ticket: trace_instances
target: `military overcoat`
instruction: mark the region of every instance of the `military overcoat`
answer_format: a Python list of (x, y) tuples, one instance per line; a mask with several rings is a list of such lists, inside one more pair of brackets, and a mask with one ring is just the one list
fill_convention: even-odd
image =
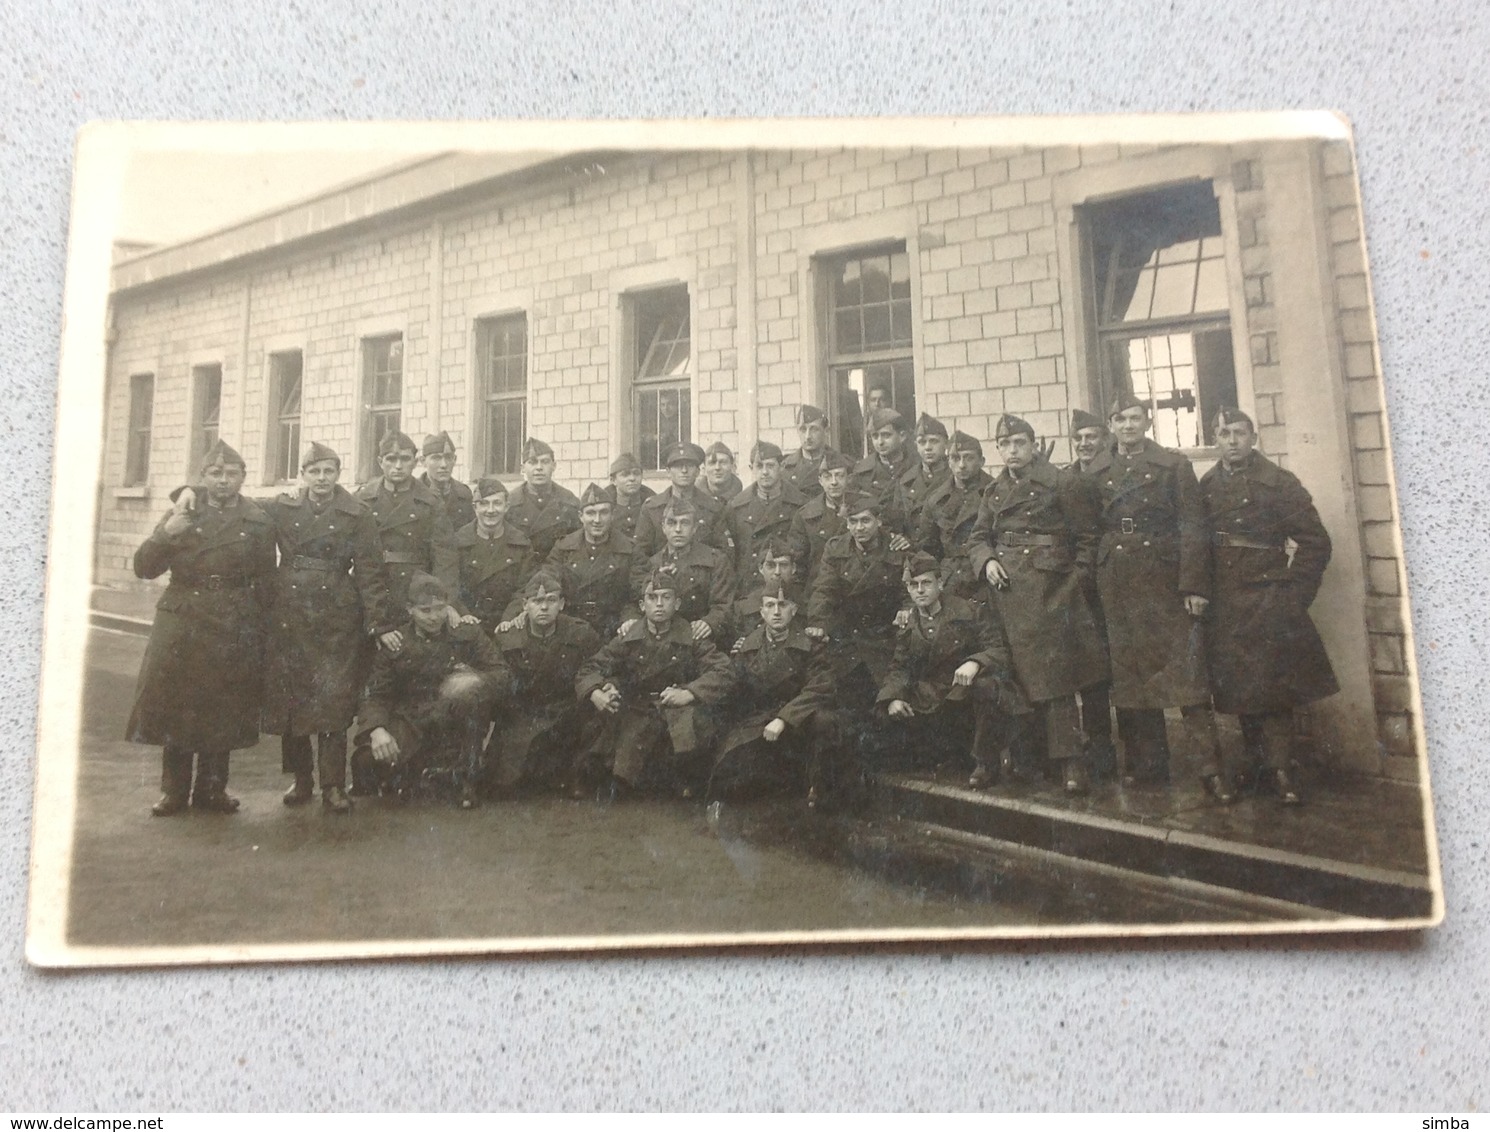
[(900, 493), (900, 477), (912, 469), (912, 459), (903, 448), (899, 457), (894, 463), (888, 463), (872, 452), (858, 461), (850, 473), (849, 485), (852, 490), (875, 495), (883, 505), (881, 516), (887, 528), (910, 535), (915, 531), (906, 528), (905, 505)]
[[(645, 584), (647, 573), (646, 561), (631, 540), (612, 528), (599, 544), (591, 544), (582, 530), (566, 535), (556, 543), (545, 565), (562, 579), (564, 586), (565, 612), (584, 621), (606, 641), (612, 636), (622, 622), (637, 615), (637, 601)], [(515, 617), (521, 610), (521, 598), (519, 594), (509, 603), (508, 618)]]
[(740, 492), (729, 504), (725, 514), (725, 522), (734, 551), (733, 566), (738, 584), (745, 585), (759, 575), (760, 555), (767, 541), (774, 537), (788, 543), (793, 520), (799, 510), (809, 501), (791, 485), (784, 484), (779, 494), (770, 501), (762, 499), (754, 485)]
[[(947, 700), (978, 699), (988, 701), (1011, 713), (1028, 711), (1028, 705), (1015, 682), (1012, 656), (1001, 625), (992, 609), (950, 595), (944, 596), (939, 613), (934, 618), (913, 607), (905, 627), (900, 631), (887, 677), (876, 698), (882, 705), (897, 700), (907, 702), (917, 714), (933, 713)], [(971, 659), (981, 667), (971, 686), (961, 687), (954, 685), (955, 670)]]
[(782, 470), (785, 481), (795, 487), (798, 492), (809, 499), (823, 494), (820, 478), (822, 463), (829, 454), (838, 454), (831, 448), (825, 445), (815, 457), (810, 457), (800, 448), (784, 456), (782, 463)]
[[(534, 743), (568, 729), (577, 743), (580, 706), (575, 703), (574, 684), (580, 668), (603, 646), (599, 637), (585, 622), (561, 613), (549, 638), (539, 638), (528, 625), (498, 632), (494, 641), (503, 661), (496, 717), (489, 753), (499, 786), (514, 786), (522, 777)], [(564, 753), (573, 757), (573, 749)]]
[(1203, 704), (1210, 700), (1204, 621), (1186, 612), (1184, 595), (1211, 596), (1211, 555), (1204, 505), (1190, 459), (1146, 439), (1140, 451), (1122, 456), (1111, 450), (1099, 453), (1083, 478), (1097, 487), (1101, 506), (1101, 533), (1097, 562), (1097, 579), (1112, 664), (1111, 702), (1115, 707), (1140, 709)]
[(275, 528), (280, 563), (273, 581), (265, 669), (263, 730), (270, 734), (305, 735), (346, 730), (353, 719), (366, 670), (362, 652), (372, 634), (390, 631), (404, 619), (404, 611), (390, 608), (375, 520), (368, 508), (339, 486), (325, 505), (310, 501), (306, 489), (283, 494), (264, 506)]
[(427, 572), (447, 585), (453, 594), (458, 588), (459, 576), (453, 531), (441, 501), (416, 480), (405, 490), (391, 491), (380, 478), (358, 487), (354, 497), (370, 510), (375, 520), (389, 597), (393, 609), (401, 614), (407, 605), (409, 583), (415, 573)]
[(505, 618), (508, 607), (539, 564), (529, 539), (519, 528), (506, 523), (499, 537), (482, 537), (474, 521), (456, 532), (455, 543), (459, 564), (460, 584), (459, 597), (462, 608), (482, 621), (490, 631)]
[(677, 615), (691, 622), (701, 620), (709, 625), (714, 638), (722, 648), (729, 628), (736, 587), (732, 565), (725, 553), (694, 541), (683, 553), (675, 555), (670, 547), (660, 551), (649, 560), (649, 571), (668, 565), (675, 569), (676, 594), (678, 599)]
[(458, 531), (475, 520), (473, 494), (470, 488), (465, 484), (453, 479), (447, 482), (446, 490), (442, 491), (426, 472), (416, 478), (434, 496), (441, 501), (453, 530)]
[(579, 500), (571, 491), (557, 484), (552, 484), (541, 494), (524, 481), (513, 488), (509, 495), (509, 506), (504, 520), (527, 534), (535, 555), (540, 561), (546, 559), (559, 539), (580, 529)]
[(362, 742), (373, 729), (383, 727), (390, 731), (404, 751), (400, 758), (409, 758), (428, 734), (449, 722), (442, 704), (441, 687), (446, 678), (464, 669), (482, 677), (481, 698), (489, 705), (498, 703), (507, 682), (501, 655), (485, 630), (477, 625), (442, 626), (438, 633), (427, 635), (419, 632), (411, 619), (398, 626), (404, 641), (398, 653), (379, 648), (362, 694), (357, 713), (357, 736)]
[(1322, 641), (1308, 611), (1331, 555), (1331, 541), (1306, 490), (1295, 476), (1255, 451), (1243, 468), (1231, 473), (1218, 463), (1199, 481), (1213, 543), (1213, 586), (1207, 637), (1215, 709), (1231, 714), (1280, 712), (1336, 693), (1338, 685)]
[(823, 552), (829, 540), (846, 532), (847, 525), (838, 508), (832, 505), (823, 493), (806, 501), (793, 518), (789, 536), (797, 562), (797, 573), (810, 584), (815, 579), (822, 560)]
[(219, 752), (253, 746), (258, 740), (262, 691), (264, 628), (269, 582), (275, 567), (274, 526), (261, 507), (242, 496), (235, 504), (219, 510), (203, 499), (192, 513), (192, 526), (173, 538), (163, 531), (168, 513), (134, 554), (135, 576), (150, 580), (170, 571), (170, 582), (158, 601), (125, 737), (134, 742), (183, 748), (194, 752)]
[(896, 479), (896, 495), (904, 531), (908, 537), (915, 537), (928, 501), (936, 490), (951, 479), (951, 467), (945, 462), (937, 472), (930, 473), (919, 459), (911, 458)]
[(646, 501), (654, 497), (656, 492), (644, 484), (639, 485), (637, 493), (624, 501), (620, 496), (617, 486), (613, 484), (601, 489), (613, 505), (613, 527), (628, 537), (634, 539), (642, 508)]
[(959, 487), (954, 477), (949, 477), (935, 487), (925, 501), (914, 540), (915, 547), (937, 558), (942, 562), (941, 578), (946, 591), (955, 596), (985, 602), (988, 596), (988, 585), (974, 573), (968, 557), (968, 544), (979, 513), (983, 493), (992, 482), (992, 478), (981, 470), (965, 487)]
[[(666, 544), (663, 522), (665, 509), (679, 491), (675, 486), (669, 485), (666, 489), (654, 495), (643, 504), (636, 528), (635, 543), (644, 556), (649, 557), (662, 549)], [(702, 488), (695, 487), (689, 490), (688, 497), (698, 512), (694, 540), (717, 549), (729, 550), (728, 535), (724, 520), (724, 504)]]
[(737, 750), (762, 739), (764, 725), (779, 717), (787, 726), (788, 733), (805, 731), (815, 716), (834, 709), (835, 683), (826, 645), (807, 636), (804, 628), (794, 623), (788, 629), (785, 641), (778, 643), (769, 641), (763, 628), (752, 631), (732, 657), (734, 685), (728, 701), (729, 729), (719, 751), (721, 761)]
[(976, 578), (985, 578), (988, 561), (997, 560), (1010, 577), (1007, 589), (991, 589), (991, 602), (1002, 621), (1011, 650), (1016, 677), (1029, 700), (1036, 703), (1071, 695), (1107, 678), (1107, 655), (1083, 586), (1082, 572), (1091, 571), (1098, 534), (1096, 497), (1090, 483), (1038, 459), (1017, 479), (1006, 467), (985, 490), (968, 543), (969, 564)]

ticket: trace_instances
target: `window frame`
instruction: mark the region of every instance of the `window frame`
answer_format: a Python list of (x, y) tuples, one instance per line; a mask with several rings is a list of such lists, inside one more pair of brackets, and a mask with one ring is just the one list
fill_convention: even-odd
[[(198, 473), (202, 457), (221, 434), (222, 415), (223, 365), (219, 359), (192, 364), (190, 372), (190, 423), (187, 476), (189, 480)], [(216, 399), (217, 419), (213, 431), (213, 438), (210, 442), (203, 433), (206, 426), (207, 383), (214, 378), (216, 382)]]
[[(649, 459), (651, 452), (642, 450), (642, 399), (649, 394), (670, 391), (680, 392), (687, 397), (687, 409), (679, 413), (679, 441), (691, 443), (696, 432), (697, 399), (694, 386), (697, 369), (697, 330), (694, 290), (687, 281), (670, 280), (630, 289), (623, 297), (624, 346), (622, 356), (625, 367), (625, 390), (627, 449), (635, 454), (643, 466), (644, 474), (658, 476), (667, 474), (661, 458), (667, 446), (658, 434), (656, 461)], [(687, 367), (683, 376), (668, 374), (643, 376), (642, 370), (662, 340), (657, 337), (667, 324), (660, 318), (657, 330), (645, 344), (642, 340), (642, 305), (668, 293), (681, 293), (687, 328)], [(676, 335), (668, 339), (670, 359), (683, 338)]]
[(132, 373), (129, 378), (129, 393), (125, 459), (121, 484), (125, 487), (139, 487), (148, 485), (150, 477), (150, 460), (153, 441), (153, 412), (156, 387), (156, 376), (154, 372)]
[[(520, 474), (522, 445), (527, 436), (532, 372), (532, 338), (527, 309), (503, 310), (477, 316), (473, 321), (472, 338), (475, 402), (473, 415), (479, 460), (473, 467), (473, 474), (515, 476)], [(521, 323), (523, 340), (520, 354), (506, 353), (505, 358), (522, 357), (522, 388), (515, 392), (510, 389), (500, 393), (492, 392), (489, 345), (494, 331), (503, 323)], [(498, 467), (495, 463), (496, 438), (492, 435), (491, 420), (492, 406), (520, 404), (520, 423), (517, 448), (511, 467)]]
[[(264, 468), (264, 481), (266, 485), (294, 484), (298, 478), (298, 457), (304, 434), (305, 376), (305, 350), (299, 346), (287, 346), (267, 352), (265, 364), (267, 374), (266, 421), (266, 452)], [(293, 443), (286, 445), (283, 429), (289, 415), (283, 412), (285, 372), (279, 368), (277, 360), (294, 355), (298, 360), (299, 395), (298, 410), (294, 415), (295, 435)]]
[[(372, 479), (378, 472), (379, 419), (393, 414), (393, 431), (402, 431), (404, 400), (404, 364), (407, 354), (407, 338), (401, 329), (365, 334), (358, 338), (358, 352), (361, 371), (359, 425), (360, 445), (359, 478), (364, 481)], [(374, 370), (374, 351), (384, 345), (391, 346), (398, 345), (398, 399), (396, 403), (390, 400), (380, 401), (375, 399), (377, 378), (392, 370)]]

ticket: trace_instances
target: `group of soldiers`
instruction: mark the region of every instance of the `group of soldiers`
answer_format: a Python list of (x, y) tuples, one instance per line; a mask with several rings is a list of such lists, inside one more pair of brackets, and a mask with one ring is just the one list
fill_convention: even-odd
[[(262, 504), (243, 497), (244, 459), (219, 439), (134, 558), (140, 578), (170, 573), (147, 648), (127, 737), (163, 747), (162, 795), (152, 813), (238, 809), (226, 789), (229, 751), (256, 744), (260, 731), (281, 736), (287, 806), (311, 802), (318, 779), (326, 811), (346, 814), (359, 793), (401, 797), (444, 783), (466, 808), (525, 789), (616, 799), (641, 790), (714, 798), (764, 789), (802, 791), (814, 807), (849, 802), (867, 769), (959, 767), (976, 790), (1045, 772), (1074, 795), (1119, 776), (1128, 787), (1170, 780), (1165, 708), (1180, 708), (1189, 765), (1220, 804), (1259, 784), (1289, 804), (1300, 800), (1290, 766), (1294, 708), (1338, 689), (1308, 609), (1330, 556), (1330, 540), (1299, 480), (1257, 452), (1253, 421), (1231, 408), (1213, 421), (1221, 461), (1198, 482), (1188, 459), (1149, 440), (1149, 407), (1129, 395), (1112, 405), (1107, 421), (1073, 412), (1074, 465), (1057, 468), (1026, 420), (1001, 416), (994, 439), (1003, 470), (989, 474), (980, 441), (924, 414), (913, 425), (891, 408), (874, 408), (864, 425), (869, 455), (856, 462), (831, 448), (823, 411), (800, 405), (794, 452), (761, 440), (749, 452), (750, 487), (740, 483), (727, 445), (673, 444), (662, 456), (670, 484), (654, 493), (630, 453), (577, 496), (555, 482), (555, 452), (535, 438), (524, 445), (518, 485), (488, 475), (469, 488), (452, 477), (457, 450), (445, 432), (416, 443), (395, 431), (379, 443), (380, 476), (350, 492), (339, 485), (340, 457), (319, 442), (305, 448), (299, 489)], [(1240, 715), (1248, 763), (1234, 776), (1223, 769), (1214, 712)]]

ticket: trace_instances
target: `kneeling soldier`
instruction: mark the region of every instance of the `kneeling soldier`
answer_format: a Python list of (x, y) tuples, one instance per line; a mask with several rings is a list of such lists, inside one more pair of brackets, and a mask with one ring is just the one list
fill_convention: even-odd
[(405, 797), (427, 769), (451, 767), (460, 781), (462, 808), (477, 806), (477, 784), (482, 772), (482, 748), (494, 701), (506, 681), (499, 653), (479, 624), (450, 624), (451, 591), (443, 582), (421, 572), (409, 580), (409, 622), (401, 629), (403, 644), (397, 652), (379, 650), (358, 711), (357, 748), (352, 757), (353, 777), (364, 788), (381, 782)]
[(536, 572), (523, 588), (524, 624), (498, 631), (495, 642), (504, 664), (502, 692), (494, 715), (495, 727), (487, 749), (486, 761), (494, 790), (508, 792), (526, 783), (555, 788), (568, 779), (575, 752), (580, 747), (581, 713), (574, 696), (574, 682), (581, 666), (601, 648), (602, 642), (592, 628), (579, 619), (565, 615), (562, 579), (546, 568)]
[(971, 723), (970, 744), (974, 768), (968, 785), (977, 788), (994, 781), (1001, 754), (1009, 742), (1011, 716), (1029, 713), (1029, 707), (1014, 679), (1011, 653), (1000, 622), (990, 608), (943, 592), (940, 563), (928, 554), (918, 553), (908, 562), (903, 575), (913, 605), (906, 626), (901, 631), (887, 679), (879, 691), (877, 703), (885, 705), (889, 718), (901, 724), (901, 742), (905, 751), (938, 757), (951, 747), (963, 747)]
[[(707, 639), (695, 639), (690, 624), (677, 616), (677, 583), (669, 567), (655, 569), (647, 582), (640, 604), (643, 618), (608, 643), (579, 670), (574, 687), (579, 702), (591, 704), (590, 737), (581, 758), (585, 773), (593, 773), (597, 763), (610, 767), (610, 797), (617, 798), (643, 783), (643, 773), (665, 760), (689, 797), (698, 764), (712, 747), (712, 718), (707, 709), (725, 697), (732, 683), (729, 659)], [(576, 794), (582, 789), (584, 774), (576, 784)]]

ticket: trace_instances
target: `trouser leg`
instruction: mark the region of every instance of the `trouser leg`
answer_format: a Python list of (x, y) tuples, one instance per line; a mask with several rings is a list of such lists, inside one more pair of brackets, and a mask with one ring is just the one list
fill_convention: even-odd
[(1059, 762), (1075, 759), (1084, 759), (1085, 745), (1076, 696), (1065, 696), (1046, 701), (1042, 706), (1046, 733), (1046, 754), (1049, 759)]
[(225, 791), (228, 781), (229, 759), (229, 750), (199, 752), (195, 792), (201, 794), (219, 793)]
[(322, 791), (333, 788), (345, 788), (347, 771), (347, 737), (345, 731), (319, 733), (317, 737), (317, 762)]
[(194, 754), (191, 750), (167, 744), (163, 749), (162, 761), (161, 789), (163, 794), (170, 798), (185, 801), (191, 793)]
[(1288, 770), (1291, 765), (1294, 727), (1292, 711), (1241, 717), (1245, 721), (1252, 720), (1258, 734), (1258, 746), (1260, 750), (1262, 767), (1266, 770)]
[(612, 774), (632, 787), (639, 783), (650, 759), (665, 747), (669, 747), (666, 723), (657, 714), (623, 713), (617, 723), (615, 734), (615, 751)]
[(1000, 765), (1001, 757), (1010, 744), (1014, 730), (1014, 720), (994, 702), (979, 699), (974, 704), (974, 727), (971, 745), (971, 755), (975, 766), (992, 772)]
[(1169, 752), (1163, 709), (1151, 709), (1117, 708), (1118, 733), (1124, 747), (1124, 774), (1140, 782), (1167, 782), (1169, 778)]
[(1181, 708), (1183, 725), (1186, 732), (1192, 768), (1199, 777), (1206, 778), (1221, 774), (1222, 770), (1218, 737), (1213, 708), (1208, 704), (1186, 705)]
[(1116, 772), (1116, 753), (1113, 743), (1110, 698), (1110, 685), (1106, 682), (1082, 690), (1080, 694), (1082, 726), (1088, 737), (1092, 773), (1096, 776), (1109, 777)]
[(298, 778), (302, 776), (310, 777), (312, 770), (312, 749), (310, 736), (285, 734), (281, 738), (281, 772), (293, 774)]

